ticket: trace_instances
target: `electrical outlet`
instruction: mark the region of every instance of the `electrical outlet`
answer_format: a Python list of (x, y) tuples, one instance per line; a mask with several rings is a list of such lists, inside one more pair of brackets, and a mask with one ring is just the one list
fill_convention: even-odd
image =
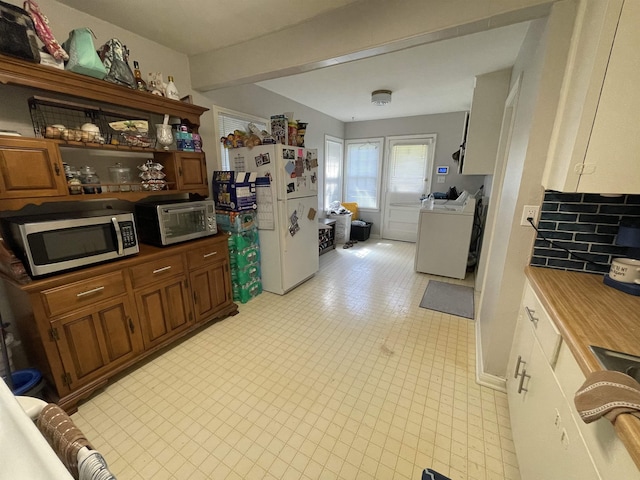
[(521, 222), (521, 226), (530, 226), (530, 224), (527, 220), (527, 218), (533, 218), (533, 225), (537, 225), (539, 209), (539, 206), (525, 205), (523, 211)]
[(437, 179), (437, 183), (441, 184), (444, 183), (445, 183), (445, 177), (443, 176), (438, 176)]

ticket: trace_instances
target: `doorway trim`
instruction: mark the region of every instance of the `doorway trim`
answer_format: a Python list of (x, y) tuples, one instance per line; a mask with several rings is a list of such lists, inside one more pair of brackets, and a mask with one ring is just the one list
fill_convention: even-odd
[(480, 318), (484, 296), (484, 286), (487, 280), (487, 271), (486, 267), (489, 261), (494, 237), (495, 224), (498, 217), (499, 201), (502, 194), (505, 174), (517, 112), (518, 102), (522, 81), (522, 73), (520, 73), (512, 86), (506, 99), (494, 172), (493, 187), (489, 202), (484, 235), (479, 258), (479, 264), (476, 273), (476, 291), (478, 291), (477, 285), (480, 285), (480, 291), (475, 328), (476, 336), (476, 381), (480, 384), (499, 391), (506, 392), (506, 380), (485, 372), (483, 361), (481, 333), (481, 322)]
[[(422, 134), (396, 135), (385, 137), (384, 166), (382, 179), (381, 212), (381, 227), (380, 234), (382, 238), (390, 238), (389, 233), (388, 220), (390, 195), (389, 188), (391, 161), (390, 161), (392, 145), (396, 142), (406, 141), (410, 144), (412, 140), (418, 143), (424, 143), (428, 144), (428, 149), (423, 181), (424, 188), (421, 194), (428, 195), (431, 191), (431, 179), (433, 174), (433, 170), (437, 137), (437, 133), (424, 133)], [(410, 216), (415, 212), (415, 234), (417, 238), (417, 233), (420, 204), (419, 193), (414, 201), (410, 204), (398, 206)], [(406, 239), (400, 241), (412, 241)], [(413, 242), (417, 241), (414, 237)]]

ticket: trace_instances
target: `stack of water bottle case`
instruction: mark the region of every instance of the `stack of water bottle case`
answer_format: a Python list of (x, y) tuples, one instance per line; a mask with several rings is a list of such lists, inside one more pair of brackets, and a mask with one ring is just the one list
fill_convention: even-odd
[(255, 180), (252, 175), (246, 172), (222, 171), (215, 171), (213, 179), (213, 190), (216, 203), (216, 217), (218, 228), (228, 234), (228, 241), (231, 269), (233, 300), (245, 303), (262, 292), (259, 238), (255, 214), (256, 200)]

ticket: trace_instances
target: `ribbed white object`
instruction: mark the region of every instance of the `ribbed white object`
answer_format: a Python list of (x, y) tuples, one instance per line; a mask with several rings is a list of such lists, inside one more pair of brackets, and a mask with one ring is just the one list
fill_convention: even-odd
[(79, 480), (116, 480), (116, 478), (109, 470), (106, 462), (102, 455), (97, 450), (89, 450), (86, 446), (78, 452), (78, 462)]

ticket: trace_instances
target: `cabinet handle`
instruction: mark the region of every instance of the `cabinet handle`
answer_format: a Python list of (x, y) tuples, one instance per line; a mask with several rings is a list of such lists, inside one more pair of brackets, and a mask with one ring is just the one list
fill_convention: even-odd
[(215, 252), (208, 253), (203, 255), (203, 258), (206, 258), (217, 254), (217, 251), (213, 251)]
[(128, 319), (129, 328), (132, 334), (133, 332), (134, 334), (134, 325), (130, 317)]
[(521, 375), (519, 370), (521, 365), (526, 366), (526, 362), (521, 359), (523, 358), (519, 355), (515, 369), (514, 376), (514, 378), (518, 378), (519, 375)]
[(530, 309), (530, 308), (525, 306), (525, 310), (530, 321), (537, 327), (538, 322), (539, 320), (538, 318), (534, 316), (535, 310)]
[(181, 165), (178, 169), (179, 175), (180, 176), (182, 176), (182, 169)]
[(529, 390), (525, 388), (524, 387), (523, 385), (525, 377), (526, 378), (531, 378), (530, 376), (526, 374), (526, 369), (524, 369), (521, 376), (517, 393), (519, 394), (523, 392), (527, 392)]
[(54, 168), (56, 176), (60, 176), (60, 168), (57, 162), (56, 164), (55, 162), (54, 167)]
[(166, 266), (161, 268), (160, 268), (152, 271), (153, 274), (160, 273), (164, 271), (170, 270), (173, 267), (171, 266)]
[(194, 299), (194, 303), (196, 303), (197, 305), (198, 301), (198, 297), (197, 292), (194, 292), (193, 295)]
[(75, 296), (80, 297), (81, 297), (95, 293), (104, 290), (105, 287), (104, 286), (100, 286), (90, 290), (79, 293)]

